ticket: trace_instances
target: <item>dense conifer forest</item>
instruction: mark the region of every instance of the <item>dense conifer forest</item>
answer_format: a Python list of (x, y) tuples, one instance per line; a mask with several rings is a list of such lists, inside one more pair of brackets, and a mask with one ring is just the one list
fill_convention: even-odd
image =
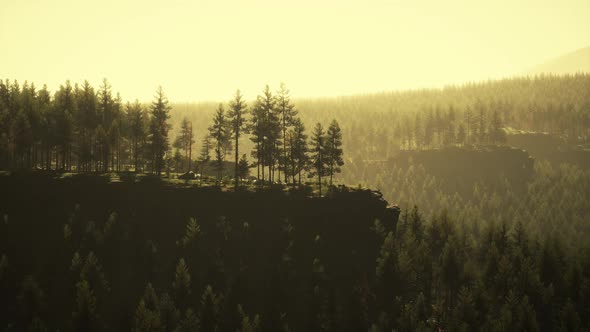
[(28, 82), (0, 81), (0, 301), (0, 328), (7, 331), (440, 331), (577, 331), (590, 329), (590, 143), (590, 74), (524, 77), (433, 89), (331, 98), (294, 99), (285, 85), (263, 88), (255, 100), (246, 100), (239, 90), (225, 102), (190, 104), (170, 103), (160, 87), (151, 103), (127, 102), (104, 80), (100, 87), (67, 81), (55, 92)]
[(579, 330), (588, 326), (589, 258), (587, 250), (570, 251), (555, 233), (542, 238), (530, 235), (519, 221), (512, 227), (490, 223), (478, 232), (443, 211), (428, 220), (417, 208), (401, 211), (388, 205), (377, 193), (356, 189), (333, 189), (326, 197), (315, 198), (298, 191), (223, 192), (217, 188), (179, 188), (165, 182), (111, 183), (105, 178), (80, 176), (64, 179), (16, 174), (0, 177), (2, 187), (18, 188), (0, 202), (3, 213), (1, 275), (2, 320), (6, 330), (29, 330), (238, 331), (335, 331), (492, 330), (496, 331)]

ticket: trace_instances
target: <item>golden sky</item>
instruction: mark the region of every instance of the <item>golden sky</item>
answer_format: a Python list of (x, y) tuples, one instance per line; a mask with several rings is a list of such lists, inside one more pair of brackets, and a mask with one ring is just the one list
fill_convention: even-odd
[(489, 79), (515, 75), (551, 58), (590, 45), (590, 0), (493, 0), (489, 1), (393, 0), (150, 0), (125, 1), (107, 0), (94, 1), (72, 0), (0, 0), (0, 78), (34, 81), (38, 85), (45, 83), (53, 90), (67, 79), (77, 83), (87, 79), (96, 87), (105, 76), (125, 100), (150, 100), (157, 86), (161, 84), (172, 101), (228, 100), (239, 87), (247, 98), (253, 98), (267, 83), (276, 89), (281, 81), (285, 82), (295, 97), (343, 95), (387, 90), (442, 86), (446, 84)]

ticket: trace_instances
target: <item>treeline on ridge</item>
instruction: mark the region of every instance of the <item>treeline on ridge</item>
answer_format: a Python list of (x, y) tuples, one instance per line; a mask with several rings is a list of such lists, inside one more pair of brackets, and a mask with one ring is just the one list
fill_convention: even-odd
[[(0, 169), (36, 169), (87, 172), (133, 171), (138, 172), (146, 171), (159, 175), (165, 171), (192, 171), (194, 137), (193, 122), (184, 117), (173, 144), (169, 133), (171, 126), (169, 122), (171, 107), (161, 87), (157, 91), (153, 102), (148, 108), (138, 102), (124, 104), (119, 94), (114, 97), (106, 78), (97, 91), (86, 81), (80, 86), (66, 81), (53, 96), (45, 86), (38, 91), (34, 85), (26, 82), (21, 87), (17, 81), (0, 81)], [(310, 177), (317, 177), (321, 192), (322, 177), (328, 178), (331, 186), (334, 175), (340, 172), (343, 164), (342, 133), (337, 120), (331, 121), (327, 130), (318, 121), (309, 139), (304, 126), (291, 100), (287, 89), (283, 83), (275, 96), (267, 85), (250, 108), (238, 90), (226, 109), (222, 103), (217, 107), (211, 125), (201, 124), (197, 134), (202, 137), (202, 148), (197, 160), (201, 169), (206, 164), (212, 164), (220, 181), (224, 170), (226, 156), (234, 152), (234, 176), (236, 189), (240, 180), (248, 176), (250, 168), (256, 168), (256, 174), (261, 183), (283, 182), (302, 185), (302, 173)], [(256, 162), (250, 163), (244, 148), (240, 149), (240, 140), (249, 136), (252, 149), (250, 155)]]

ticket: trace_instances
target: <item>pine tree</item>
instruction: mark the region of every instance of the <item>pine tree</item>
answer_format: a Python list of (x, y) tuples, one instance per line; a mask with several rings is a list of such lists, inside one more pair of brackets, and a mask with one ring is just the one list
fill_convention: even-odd
[[(50, 114), (51, 112), (51, 97), (46, 85), (44, 85), (42, 89), (39, 90), (37, 98), (40, 116), (40, 125), (39, 138), (41, 142), (41, 164), (44, 165), (43, 169), (49, 170), (51, 167), (50, 148), (53, 142), (53, 136), (51, 135), (52, 129), (51, 131), (52, 123)], [(1, 147), (2, 134), (0, 134), (0, 145)], [(1, 150), (0, 152), (0, 160), (1, 158)], [(0, 127), (1, 125), (1, 119), (0, 121)]]
[(445, 245), (442, 256), (441, 269), (441, 278), (447, 289), (446, 302), (450, 307), (454, 307), (454, 300), (459, 290), (459, 286), (462, 278), (462, 273), (463, 267), (461, 261), (459, 249), (455, 243), (454, 238), (450, 238)]
[(122, 98), (118, 92), (114, 100), (113, 109), (113, 120), (109, 132), (111, 144), (113, 148), (113, 152), (111, 155), (111, 162), (114, 168), (118, 173), (121, 169), (121, 164), (122, 160), (121, 155), (121, 142), (122, 144), (121, 136), (122, 129), (125, 125), (124, 121), (126, 119), (122, 114)]
[(283, 157), (279, 163), (279, 179), (280, 177), (281, 165), (284, 173), (284, 182), (288, 183), (288, 173), (289, 162), (287, 148), (287, 132), (289, 127), (292, 126), (295, 119), (298, 113), (295, 109), (293, 104), (290, 101), (289, 91), (284, 83), (281, 83), (280, 88), (277, 94), (277, 109), (279, 113), (279, 124), (282, 132), (283, 144)]
[(336, 173), (340, 173), (342, 168), (339, 168), (345, 164), (342, 157), (343, 153), (342, 146), (342, 133), (337, 121), (333, 120), (330, 125), (327, 132), (326, 139), (326, 158), (328, 167), (327, 171), (330, 177), (330, 186), (332, 186), (333, 177)]
[(26, 168), (30, 166), (26, 164), (28, 160), (27, 155), (32, 147), (33, 143), (33, 132), (28, 118), (24, 111), (19, 111), (14, 125), (14, 140), (15, 144), (16, 160), (16, 164), (17, 168)]
[(248, 130), (251, 134), (250, 141), (256, 145), (251, 153), (256, 160), (257, 170), (257, 178), (261, 180), (261, 165), (263, 168), (263, 146), (264, 136), (263, 125), (264, 111), (260, 104), (260, 96), (256, 102), (254, 106), (250, 110), (250, 120), (247, 126)]
[(85, 81), (80, 92), (77, 97), (78, 111), (77, 115), (78, 133), (78, 162), (84, 171), (90, 171), (93, 159), (93, 141), (98, 120), (97, 116), (98, 108), (98, 103), (97, 96), (94, 90), (87, 81)]
[(290, 153), (289, 159), (291, 163), (291, 168), (293, 184), (296, 184), (296, 177), (298, 174), (298, 184), (301, 185), (301, 176), (303, 172), (307, 167), (309, 162), (307, 141), (308, 137), (305, 133), (305, 127), (302, 121), (297, 117), (293, 122), (293, 129), (288, 133)]
[(225, 111), (222, 104), (219, 104), (213, 120), (213, 125), (209, 129), (210, 137), (214, 140), (215, 162), (215, 168), (217, 172), (217, 180), (219, 184), (223, 175), (225, 157), (227, 153), (231, 148), (230, 133), (227, 120), (225, 115)]
[(147, 331), (153, 331), (161, 329), (162, 323), (160, 313), (160, 304), (156, 293), (150, 282), (148, 283), (141, 299), (135, 312), (134, 321), (134, 327), (132, 331), (140, 332)]
[(180, 309), (186, 309), (188, 297), (191, 292), (191, 276), (189, 272), (186, 264), (184, 258), (181, 258), (178, 263), (176, 267), (175, 278), (173, 282), (173, 288), (175, 292), (176, 296), (176, 301), (178, 304)]
[[(111, 163), (114, 170), (118, 172), (120, 171), (120, 160), (121, 162), (120, 153), (120, 148), (121, 128), (120, 119), (117, 115), (117, 118), (112, 122), (108, 133), (109, 137), (109, 143), (112, 148), (111, 159)], [(118, 105), (116, 108), (118, 109)]]
[(318, 176), (319, 195), (321, 198), (322, 188), (322, 177), (326, 175), (327, 171), (326, 158), (326, 139), (324, 130), (321, 124), (317, 123), (312, 134), (311, 142), (310, 147), (311, 157), (310, 155), (311, 163), (311, 171), (308, 176), (313, 177)]
[(84, 263), (81, 267), (80, 274), (80, 279), (87, 281), (91, 289), (104, 293), (108, 293), (110, 290), (109, 284), (104, 274), (102, 266), (99, 262), (95, 254), (91, 250), (88, 254)]
[(100, 140), (99, 148), (101, 152), (101, 158), (103, 167), (102, 172), (109, 172), (109, 163), (111, 159), (111, 155), (112, 147), (108, 139), (109, 135), (109, 131), (112, 125), (115, 103), (111, 90), (111, 87), (105, 77), (98, 93), (98, 103), (99, 123), (104, 133), (103, 139)]
[[(74, 139), (75, 128), (74, 125), (74, 115), (77, 109), (76, 101), (73, 89), (69, 81), (66, 81), (65, 87), (62, 85), (56, 94), (54, 103), (55, 111), (57, 144), (61, 153), (61, 160), (62, 162), (61, 169), (67, 170), (71, 165), (71, 150)], [(60, 169), (58, 160), (56, 154), (56, 168)]]
[(171, 108), (168, 104), (168, 101), (164, 93), (161, 85), (156, 92), (155, 100), (152, 102), (150, 130), (152, 153), (152, 170), (156, 175), (160, 175), (165, 166), (165, 157), (169, 147), (168, 135), (169, 127), (168, 121)]
[(193, 133), (192, 127), (192, 123), (185, 116), (181, 123), (181, 128), (180, 133), (176, 139), (174, 144), (174, 148), (175, 147), (184, 151), (184, 155), (187, 162), (187, 172), (191, 170), (192, 150), (192, 145), (195, 143)]
[(37, 320), (42, 323), (40, 320), (43, 309), (45, 296), (43, 291), (32, 276), (27, 276), (23, 282), (19, 293), (18, 294), (17, 299), (21, 322), (23, 326), (32, 327)]
[[(108, 146), (108, 138), (107, 133), (104, 128), (101, 124), (99, 124), (96, 131), (96, 142), (98, 153), (100, 157), (100, 160), (102, 164), (101, 171), (106, 173), (106, 168), (108, 164), (108, 159), (107, 157), (109, 149)], [(98, 169), (98, 164), (96, 168)]]
[(242, 332), (257, 332), (261, 331), (261, 323), (260, 316), (256, 315), (252, 318), (245, 313), (241, 304), (238, 304), (237, 309), (240, 320), (241, 328), (237, 331)]
[(199, 183), (202, 184), (202, 179), (204, 176), (204, 168), (206, 164), (210, 161), (210, 151), (211, 147), (210, 136), (211, 135), (207, 134), (203, 137), (201, 149), (198, 161), (199, 161), (200, 169), (200, 174)]
[(180, 312), (176, 307), (174, 302), (168, 293), (163, 293), (160, 298), (160, 317), (162, 329), (165, 332), (170, 332), (175, 331), (177, 325), (180, 319)]
[(174, 331), (183, 332), (188, 332), (199, 331), (200, 329), (200, 322), (198, 317), (191, 308), (187, 308), (189, 309), (186, 309), (184, 317), (180, 322), (178, 328)]
[(5, 167), (9, 166), (10, 156), (9, 150), (10, 136), (10, 131), (9, 102), (10, 98), (9, 85), (9, 81), (6, 79), (6, 83), (0, 78), (0, 166)]
[(37, 152), (41, 137), (40, 136), (42, 124), (37, 92), (34, 84), (32, 82), (30, 85), (24, 84), (22, 96), (22, 110), (26, 115), (28, 121), (31, 128), (31, 141), (30, 148), (27, 150), (25, 163), (27, 168), (30, 168), (37, 165)]
[(128, 103), (126, 108), (128, 129), (128, 135), (131, 142), (131, 146), (134, 168), (136, 173), (144, 168), (139, 165), (143, 165), (143, 157), (145, 144), (147, 137), (147, 128), (146, 126), (147, 116), (141, 104), (137, 100), (132, 104)]
[(21, 91), (19, 83), (15, 80), (11, 85), (7, 80), (7, 84), (9, 87), (9, 94), (7, 102), (7, 108), (8, 112), (7, 117), (7, 137), (8, 157), (11, 168), (17, 168), (18, 159), (17, 152), (18, 148), (16, 145), (16, 134), (15, 129), (16, 123), (16, 119), (21, 109)]
[(207, 285), (201, 297), (200, 327), (201, 327), (203, 331), (217, 331), (219, 327), (220, 321), (220, 313), (223, 296), (215, 294), (215, 293), (210, 285)]
[(246, 179), (248, 177), (250, 165), (249, 166), (248, 160), (246, 154), (243, 154), (241, 158), (238, 163), (237, 168), (238, 169), (237, 176), (242, 180)]
[(392, 298), (394, 293), (393, 291), (396, 286), (398, 265), (398, 249), (393, 232), (389, 232), (385, 238), (381, 247), (379, 256), (376, 261), (376, 273), (377, 281), (381, 287), (382, 295), (386, 298), (384, 299)]
[(188, 222), (185, 230), (185, 234), (178, 244), (184, 247), (187, 247), (191, 242), (196, 240), (199, 235), (200, 235), (201, 231), (200, 225), (199, 225), (194, 217), (191, 217)]
[(259, 95), (255, 104), (252, 110), (252, 128), (253, 140), (256, 145), (256, 154), (255, 154), (262, 171), (262, 180), (265, 180), (264, 166), (268, 166), (268, 180), (272, 183), (274, 176), (274, 168), (277, 160), (280, 143), (280, 122), (276, 108), (277, 100), (272, 94), (268, 85), (264, 88), (263, 95)]
[(235, 170), (234, 178), (235, 184), (235, 190), (238, 190), (239, 176), (239, 140), (241, 136), (245, 131), (246, 127), (246, 121), (245, 117), (247, 113), (247, 106), (241, 95), (240, 90), (237, 90), (233, 100), (230, 102), (230, 106), (228, 116), (231, 128), (231, 134), (235, 141), (235, 166), (234, 164)]
[(87, 281), (83, 280), (76, 284), (76, 305), (72, 317), (73, 330), (82, 332), (89, 331), (96, 331), (100, 330), (99, 319), (96, 309), (96, 298)]

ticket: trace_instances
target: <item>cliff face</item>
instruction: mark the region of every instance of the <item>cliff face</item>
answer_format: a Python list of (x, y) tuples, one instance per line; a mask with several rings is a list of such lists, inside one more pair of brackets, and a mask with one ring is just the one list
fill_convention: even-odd
[[(157, 289), (170, 291), (176, 265), (180, 258), (185, 258), (191, 274), (193, 295), (196, 303), (206, 284), (223, 293), (232, 287), (239, 287), (246, 305), (253, 312), (267, 312), (268, 306), (291, 302), (289, 311), (304, 318), (307, 298), (294, 296), (291, 291), (301, 291), (308, 295), (314, 276), (314, 260), (319, 259), (323, 268), (330, 272), (337, 296), (348, 296), (362, 275), (375, 270), (375, 259), (380, 243), (371, 227), (377, 218), (390, 229), (395, 229), (400, 210), (390, 206), (377, 194), (370, 191), (344, 189), (321, 198), (310, 198), (300, 193), (280, 192), (223, 192), (214, 189), (196, 188), (180, 188), (160, 183), (108, 183), (97, 177), (77, 177), (56, 180), (46, 176), (30, 174), (24, 175), (0, 176), (0, 215), (6, 216), (7, 223), (0, 225), (0, 254), (6, 254), (12, 262), (18, 262), (10, 278), (16, 285), (28, 274), (47, 281), (43, 286), (56, 324), (71, 317), (77, 275), (69, 270), (75, 251), (83, 258), (91, 251), (98, 257), (111, 290), (100, 301), (110, 313), (104, 319), (120, 327), (130, 327), (130, 318), (125, 315), (134, 309), (148, 281)], [(182, 244), (190, 218), (195, 218), (200, 229), (197, 236), (187, 245)], [(282, 292), (292, 299), (274, 299), (267, 295)], [(291, 278), (290, 290), (282, 289), (283, 278)], [(11, 299), (17, 296), (15, 288), (4, 295)], [(298, 276), (289, 276), (287, 271), (297, 271)]]
[(0, 212), (12, 216), (28, 216), (43, 217), (35, 223), (65, 223), (77, 204), (88, 218), (95, 220), (105, 220), (112, 212), (116, 212), (120, 219), (133, 219), (157, 230), (182, 229), (190, 217), (206, 220), (223, 216), (230, 220), (242, 220), (256, 226), (262, 226), (266, 223), (272, 223), (287, 219), (292, 223), (316, 232), (337, 226), (356, 227), (364, 227), (375, 219), (389, 218), (388, 222), (394, 224), (399, 211), (394, 207), (388, 207), (388, 203), (376, 192), (346, 188), (341, 188), (321, 198), (306, 196), (303, 192), (263, 191), (256, 192), (252, 191), (223, 192), (215, 188), (178, 187), (164, 183), (110, 183), (98, 177), (85, 176), (57, 179), (43, 175), (25, 174), (27, 175), (0, 176)]
[(563, 163), (567, 163), (578, 166), (584, 169), (590, 169), (590, 148), (587, 146), (574, 146), (568, 145), (562, 140), (552, 135), (545, 133), (533, 133), (524, 132), (520, 133), (510, 133), (507, 137), (507, 143), (512, 146), (526, 150), (537, 160), (546, 160), (557, 166)]
[(500, 175), (514, 181), (522, 181), (528, 179), (533, 171), (534, 159), (530, 157), (526, 151), (516, 148), (492, 146), (488, 147), (483, 146), (475, 148), (447, 148), (434, 150), (414, 151), (402, 151), (395, 157), (390, 160), (391, 164), (401, 167), (407, 167), (411, 164), (424, 166), (428, 173), (438, 177), (452, 180), (457, 178), (469, 181), (484, 180), (494, 180)]

